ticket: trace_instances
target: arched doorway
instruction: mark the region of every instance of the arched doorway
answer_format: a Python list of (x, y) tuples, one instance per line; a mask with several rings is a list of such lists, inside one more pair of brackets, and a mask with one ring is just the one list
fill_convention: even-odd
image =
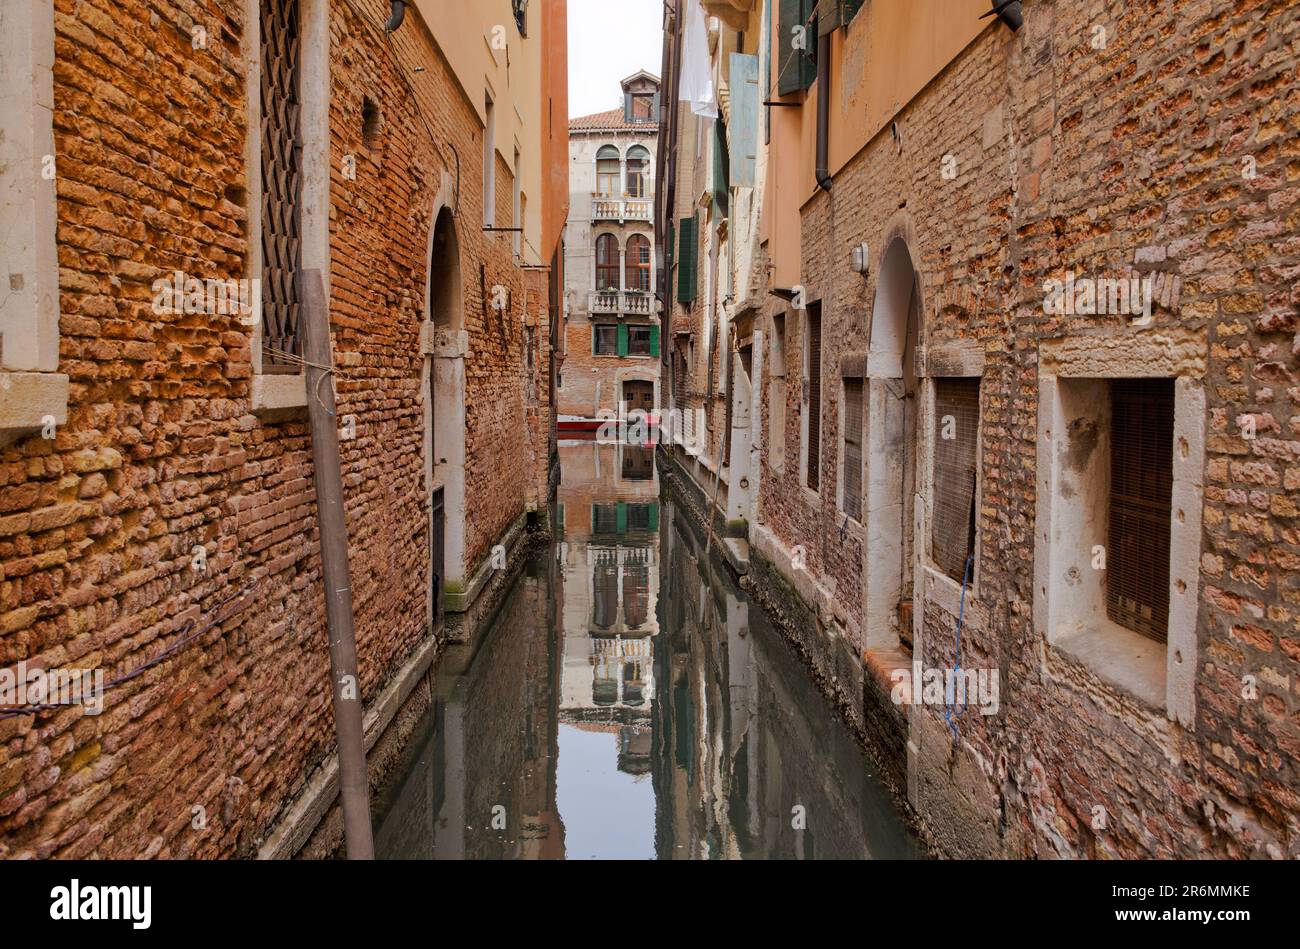
[(893, 648), (912, 641), (914, 573), (917, 533), (915, 526), (920, 453), (918, 437), (921, 389), (916, 370), (916, 356), (923, 320), (920, 284), (907, 244), (901, 236), (888, 242), (878, 273), (877, 287), (872, 307), (868, 363), (869, 389), (867, 522), (870, 552), (865, 555), (867, 635), (868, 648)]
[(462, 288), (459, 245), (453, 211), (440, 198), (430, 238), (422, 369), (425, 406), (425, 467), (429, 513), (429, 622), (434, 625), (443, 610), (445, 590), (464, 587), (465, 467), (465, 357), (467, 341), (463, 326)]

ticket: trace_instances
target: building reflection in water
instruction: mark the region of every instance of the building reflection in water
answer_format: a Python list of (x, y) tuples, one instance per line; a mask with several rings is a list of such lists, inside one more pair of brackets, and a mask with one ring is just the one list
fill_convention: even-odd
[(399, 781), (378, 807), (377, 846), (380, 856), (420, 858), (721, 858), (910, 857), (918, 848), (855, 742), (811, 683), (808, 674), (757, 607), (751, 607), (716, 558), (704, 559), (705, 538), (691, 520), (660, 502), (652, 449), (569, 441), (560, 446), (562, 478), (553, 515), (556, 539), (550, 551), (533, 558), (489, 631), (476, 644), (450, 647), (439, 667), (433, 709), (418, 728)]

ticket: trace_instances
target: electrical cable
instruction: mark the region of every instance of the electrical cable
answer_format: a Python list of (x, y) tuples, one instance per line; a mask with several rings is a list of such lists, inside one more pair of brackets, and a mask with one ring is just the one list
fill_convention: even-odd
[[(213, 629), (219, 623), (229, 619), (233, 613), (219, 619), (214, 619), (202, 627), (192, 632), (195, 620), (189, 620), (181, 630), (182, 638), (167, 648), (157, 656), (129, 672), (105, 683), (102, 690), (105, 693), (139, 677), (145, 672), (180, 652), (183, 648)], [(0, 720), (70, 707), (62, 704), (37, 704), (21, 706), (0, 706)], [(232, 602), (243, 600), (257, 585), (257, 580), (237, 593), (219, 602), (214, 608), (214, 612), (218, 612)]]

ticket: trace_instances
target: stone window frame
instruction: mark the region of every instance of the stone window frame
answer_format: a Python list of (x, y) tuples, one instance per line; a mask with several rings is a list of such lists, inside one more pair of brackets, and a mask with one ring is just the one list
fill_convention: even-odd
[(69, 376), (58, 372), (60, 299), (57, 241), (57, 178), (43, 173), (56, 156), (53, 130), (55, 35), (53, 6), (41, 0), (14, 0), (0, 12), (0, 126), (6, 130), (0, 145), (0, 243), (4, 259), (3, 312), (0, 316), (0, 446), (53, 425), (66, 424), (69, 393)]
[[(946, 378), (987, 378), (984, 344), (974, 341), (944, 341), (927, 344), (921, 353), (918, 380), (921, 389), (917, 422), (918, 444), (915, 490), (924, 501), (914, 512), (915, 524), (913, 543), (915, 556), (919, 557), (921, 590), (914, 597), (915, 602), (923, 601), (937, 606), (955, 618), (963, 613), (963, 586), (943, 572), (932, 558), (932, 514), (935, 503), (934, 473), (936, 425), (936, 380)], [(964, 611), (967, 617), (978, 616), (982, 583), (981, 565), (984, 537), (978, 522), (984, 486), (983, 454), (984, 416), (988, 394), (985, 386), (981, 385), (976, 448), (976, 482), (974, 499), (976, 512), (975, 548), (970, 581), (964, 592)]]
[[(300, 128), (303, 140), (302, 175), (301, 268), (319, 271), (324, 284), (324, 300), (330, 300), (330, 247), (329, 226), (330, 186), (330, 63), (329, 0), (299, 0), (301, 39), (300, 90), (301, 105)], [(245, 0), (245, 26), (242, 51), (246, 67), (246, 109), (247, 131), (245, 150), (248, 247), (244, 276), (258, 289), (258, 314), (251, 327), (251, 396), (254, 413), (270, 418), (299, 413), (307, 406), (306, 374), (263, 373), (262, 322), (260, 311), (262, 188), (261, 161), (261, 69), (260, 0)]]
[[(768, 466), (776, 473), (784, 472), (786, 442), (785, 433), (788, 393), (787, 369), (789, 312), (783, 310), (771, 313), (771, 329), (768, 336), (769, 356), (767, 363), (768, 385), (768, 427), (766, 440)], [(779, 398), (780, 404), (779, 414), (775, 409)]]
[[(819, 504), (824, 486), (824, 472), (818, 472), (818, 489), (813, 489), (808, 483), (810, 465), (821, 465), (820, 456), (825, 449), (823, 417), (825, 410), (826, 357), (825, 313), (820, 299), (809, 301), (805, 307), (798, 309), (800, 326), (800, 450), (800, 490), (809, 503)], [(819, 363), (820, 372), (819, 403), (816, 421), (818, 428), (818, 459), (810, 458), (809, 439), (811, 416), (810, 396), (811, 392), (811, 349), (809, 345), (809, 317), (815, 305), (821, 323)]]
[[(1174, 330), (1126, 336), (1076, 338), (1040, 343), (1033, 617), (1036, 631), (1044, 639), (1049, 676), (1062, 653), (1087, 670), (1106, 687), (1120, 691), (1189, 729), (1195, 728), (1195, 683), (1198, 657), (1199, 583), (1206, 448), (1206, 341), (1192, 332)], [(1079, 582), (1067, 579), (1075, 571), (1091, 570), (1092, 541), (1105, 535), (1106, 525), (1080, 515), (1088, 494), (1075, 490), (1068, 499), (1059, 491), (1067, 448), (1059, 436), (1068, 430), (1068, 399), (1087, 400), (1089, 389), (1115, 378), (1173, 378), (1175, 386), (1173, 475), (1170, 547), (1170, 610), (1166, 645), (1116, 624), (1106, 616), (1104, 589), (1078, 592)], [(1067, 631), (1064, 599), (1084, 597), (1092, 618), (1087, 626)], [(1065, 543), (1064, 534), (1074, 535), (1074, 545)], [(1079, 615), (1078, 604), (1071, 604), (1070, 614)]]

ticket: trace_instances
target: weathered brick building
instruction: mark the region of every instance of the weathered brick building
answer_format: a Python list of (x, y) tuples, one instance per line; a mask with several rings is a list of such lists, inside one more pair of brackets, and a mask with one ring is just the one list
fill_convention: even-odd
[(327, 288), (366, 736), (373, 745), (435, 655), (442, 636), (437, 610), (467, 611), (495, 576), (493, 547), (516, 544), (531, 513), (544, 514), (553, 474), (553, 354), (562, 280), (561, 234), (567, 211), (567, 128), (548, 117), (567, 114), (565, 3), (482, 3), (450, 16), (432, 3), (408, 3), (404, 23), (387, 27), (391, 4), (374, 0), (219, 0), (199, 12), (137, 2), (7, 3), (0, 13), (5, 93), (3, 176), (6, 288), (0, 307), (0, 666), (102, 669), (110, 685), (99, 717), (78, 706), (0, 717), (0, 856), (214, 856), (294, 853), (336, 794), (328, 662), (300, 331), (299, 271), (319, 273)]
[[(1300, 243), (1295, 191), (1299, 12), (1290, 2), (1024, 3), (988, 19), (985, 0), (710, 2), (709, 52), (724, 128), (711, 132), (678, 101), (662, 140), (696, 179), (667, 196), (660, 231), (680, 236), (701, 192), (718, 194), (674, 265), (679, 300), (706, 292), (707, 280), (740, 282), (725, 261), (758, 257), (765, 297), (750, 327), (734, 312), (732, 389), (752, 383), (760, 395), (753, 429), (711, 422), (711, 430), (760, 451), (756, 503), (744, 512), (750, 588), (785, 612), (793, 635), (883, 759), (941, 851), (956, 855), (1280, 857), (1300, 855), (1300, 558), (1295, 501), (1300, 480), (1300, 325), (1292, 285)], [(756, 39), (763, 100), (782, 102), (757, 116), (766, 171), (751, 194), (723, 180), (712, 156), (737, 134), (733, 53), (753, 55)], [(717, 366), (690, 308), (673, 320), (688, 381)], [(741, 232), (726, 210), (747, 199), (762, 204), (753, 248), (715, 255), (710, 244)], [(942, 682), (961, 671), (997, 684), (989, 709), (945, 697)], [(668, 20), (670, 59), (681, 64), (692, 3)], [(670, 468), (712, 493), (699, 459), (677, 448)], [(921, 687), (929, 671), (941, 674), (936, 696)]]

